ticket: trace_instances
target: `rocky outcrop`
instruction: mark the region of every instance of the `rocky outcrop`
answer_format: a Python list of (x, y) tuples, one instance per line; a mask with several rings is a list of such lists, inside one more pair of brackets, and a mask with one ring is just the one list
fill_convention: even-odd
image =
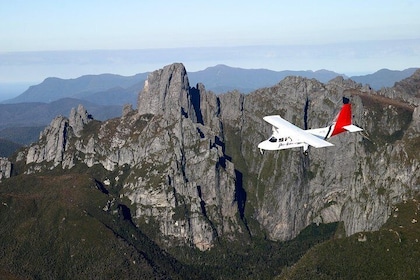
[[(120, 175), (125, 177), (122, 194), (130, 200), (134, 208), (133, 219), (140, 224), (156, 224), (164, 237), (162, 242), (181, 243), (191, 244), (202, 250), (212, 247), (216, 238), (242, 232), (243, 224), (238, 213), (238, 188), (235, 167), (224, 153), (220, 121), (217, 117), (216, 96), (206, 93), (202, 84), (198, 89), (189, 87), (186, 71), (182, 64), (173, 64), (150, 74), (143, 90), (139, 95), (139, 104), (136, 113), (129, 105), (124, 108), (122, 118), (100, 123), (92, 121), (83, 107), (71, 111), (70, 118), (58, 117), (47, 127), (40, 137), (40, 141), (29, 148), (26, 155), (26, 162), (29, 167), (27, 173), (41, 169), (42, 164), (49, 163), (50, 168), (60, 165), (64, 168), (71, 168), (79, 161), (90, 167), (99, 163), (110, 172), (130, 165), (128, 173)], [(204, 111), (210, 116), (203, 120), (201, 114), (200, 106), (205, 106)], [(89, 134), (86, 127), (90, 125), (97, 128)], [(204, 121), (213, 125), (216, 129), (204, 125)]]
[(0, 181), (3, 179), (9, 178), (11, 175), (12, 164), (11, 163), (7, 158), (0, 157)]
[(68, 147), (69, 124), (69, 120), (65, 117), (59, 116), (54, 119), (49, 126), (44, 129), (40, 136), (40, 141), (29, 148), (27, 152), (26, 160), (26, 164), (37, 163), (52, 163), (53, 168), (54, 167), (62, 163), (64, 158), (64, 153)]
[(69, 118), (69, 125), (73, 128), (73, 132), (77, 137), (81, 137), (81, 132), (86, 124), (87, 124), (93, 119), (91, 115), (89, 115), (85, 108), (84, 109), (83, 105), (79, 105), (77, 109), (77, 110), (73, 108), (70, 113)]
[(198, 92), (193, 90), (190, 90), (188, 78), (186, 71), (182, 64), (177, 63), (164, 67), (163, 69), (152, 72), (146, 81), (143, 89), (138, 98), (138, 114), (142, 115), (145, 114), (162, 115), (165, 119), (169, 119), (173, 117), (178, 117), (183, 114), (189, 117), (193, 122), (197, 122), (193, 100)]
[[(37, 163), (44, 163), (47, 165), (37, 165), (33, 166), (33, 170), (40, 170), (42, 166), (52, 168), (53, 168), (61, 164), (63, 168), (70, 168), (74, 166), (74, 160), (73, 147), (69, 152), (69, 141), (73, 138), (80, 138), (84, 127), (93, 119), (82, 105), (79, 105), (77, 109), (72, 109), (68, 118), (61, 116), (56, 117), (44, 130), (40, 135), (39, 142), (30, 146), (26, 153), (26, 164)], [(27, 172), (32, 172), (32, 168), (28, 168)], [(23, 156), (21, 154), (18, 158)]]
[[(151, 73), (138, 97), (138, 108), (125, 107), (121, 118), (100, 122), (91, 119), (82, 107), (72, 111), (69, 119), (58, 117), (42, 133), (39, 141), (16, 157), (27, 161), (26, 173), (55, 167), (70, 168), (81, 164), (89, 167), (101, 165), (112, 174), (119, 174), (107, 179), (107, 184), (122, 186), (120, 195), (130, 201), (134, 222), (141, 228), (157, 228), (161, 234), (157, 241), (168, 246), (187, 244), (203, 250), (211, 248), (217, 238), (231, 238), (262, 233), (274, 240), (286, 240), (295, 236), (309, 224), (343, 221), (347, 234), (379, 228), (388, 218), (393, 204), (408, 198), (419, 190), (419, 157), (417, 151), (419, 140), (419, 121), (418, 98), (409, 93), (410, 98), (396, 100), (338, 76), (327, 84), (299, 77), (287, 77), (275, 86), (258, 90), (248, 95), (232, 92), (218, 96), (206, 91), (202, 84), (190, 88), (186, 71), (182, 64), (176, 63)], [(355, 123), (365, 130), (361, 133), (340, 135), (330, 140), (335, 147), (310, 150), (309, 156), (304, 156), (299, 149), (271, 152), (261, 156), (256, 145), (270, 135), (271, 127), (261, 119), (264, 115), (277, 114), (303, 128), (326, 126), (338, 112), (343, 95), (351, 99)]]

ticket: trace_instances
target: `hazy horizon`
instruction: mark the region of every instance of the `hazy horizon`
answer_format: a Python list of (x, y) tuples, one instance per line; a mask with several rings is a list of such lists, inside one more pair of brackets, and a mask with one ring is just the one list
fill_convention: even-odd
[[(188, 72), (194, 72), (220, 64), (247, 69), (267, 69), (275, 71), (292, 70), (296, 71), (317, 70), (325, 69), (349, 76), (362, 75), (375, 72), (381, 69), (400, 70), (420, 66), (420, 61), (416, 60), (420, 53), (420, 38), (410, 40), (372, 41), (353, 42), (319, 45), (246, 46), (228, 47), (207, 47), (113, 50), (37, 51), (12, 52), (0, 53), (0, 83), (39, 83), (49, 77), (56, 77), (66, 79), (79, 77), (84, 75), (109, 73), (126, 76), (153, 71), (175, 62), (180, 62), (184, 64)], [(386, 53), (386, 59), (378, 59), (378, 56), (382, 56)]]
[(293, 70), (316, 70), (325, 69), (350, 76), (372, 73), (381, 69), (401, 70), (420, 66), (420, 21), (418, 17), (420, 1), (406, 0), (399, 1), (389, 0), (338, 0), (314, 1), (310, 0), (288, 1), (253, 0), (175, 1), (160, 0), (152, 1), (127, 0), (123, 2), (94, 0), (88, 1), (77, 0), (63, 3), (52, 0), (26, 1), (6, 1), (1, 5), (0, 14), (3, 23), (0, 28), (0, 83), (18, 83), (25, 82), (38, 84), (48, 77), (75, 78), (90, 74), (112, 73), (126, 76), (153, 71), (175, 62), (182, 62), (190, 73), (219, 64), (248, 69)]
[[(157, 70), (168, 64), (162, 64), (162, 66), (154, 69), (149, 70), (139, 71), (125, 75), (121, 73), (101, 72), (101, 63), (98, 63), (97, 67), (99, 69), (97, 73), (87, 73), (81, 74), (78, 72), (86, 68), (86, 64), (80, 69), (79, 67), (75, 67), (73, 76), (64, 76), (52, 75), (46, 76), (38, 80), (30, 81), (18, 81), (4, 82), (0, 81), (0, 102), (16, 97), (26, 91), (31, 86), (41, 84), (45, 79), (53, 77), (63, 79), (75, 79), (87, 75), (114, 74), (124, 76), (132, 76)], [(396, 69), (384, 67), (372, 71), (368, 71), (353, 73), (341, 73), (328, 68), (310, 69), (286, 69), (278, 70), (266, 68), (250, 67), (242, 67), (221, 63), (211, 65), (207, 65), (200, 68), (201, 64), (193, 71), (188, 70), (186, 65), (187, 72), (195, 72), (204, 70), (210, 67), (214, 67), (218, 65), (225, 65), (232, 68), (251, 69), (265, 69), (275, 71), (285, 71), (289, 70), (294, 71), (310, 71), (329, 70), (348, 77), (357, 76), (361, 76), (371, 74), (383, 69), (402, 71), (411, 68), (420, 68), (415, 66), (406, 68)], [(66, 52), (71, 57), (76, 54), (83, 53), (91, 54), (96, 52), (99, 53), (105, 52), (106, 53), (113, 53), (114, 51), (68, 51)], [(63, 53), (61, 52), (42, 52), (43, 56), (47, 56), (51, 53), (55, 53), (54, 57)], [(62, 61), (61, 65), (66, 68), (68, 65), (68, 61), (62, 57), (61, 61)], [(37, 65), (38, 63), (42, 63), (40, 59), (35, 63), (34, 70), (39, 69)], [(51, 65), (51, 71), (56, 71), (56, 65)], [(127, 52), (135, 53), (138, 51), (142, 52), (143, 50), (131, 50)], [(120, 54), (128, 51), (115, 51)], [(48, 63), (44, 64), (44, 68), (48, 68)], [(147, 50), (149, 53), (151, 50)], [(30, 67), (28, 64), (26, 67)]]

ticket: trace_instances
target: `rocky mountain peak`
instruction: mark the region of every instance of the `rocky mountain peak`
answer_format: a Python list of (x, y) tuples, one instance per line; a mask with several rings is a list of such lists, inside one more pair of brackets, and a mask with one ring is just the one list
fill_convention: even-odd
[[(68, 141), (71, 136), (70, 131), (69, 120), (63, 116), (59, 116), (52, 120), (51, 124), (45, 128), (43, 132), (41, 132), (40, 137), (38, 142), (30, 146), (27, 151), (26, 158), (26, 164), (35, 163), (52, 163), (53, 168), (54, 167), (62, 163), (63, 163), (65, 152), (68, 147)], [(39, 166), (34, 169), (40, 170), (43, 168)]]
[(138, 99), (138, 114), (141, 115), (145, 114), (162, 115), (168, 118), (174, 118), (178, 119), (183, 113), (195, 121), (197, 120), (193, 102), (196, 91), (191, 90), (186, 70), (183, 64), (179, 63), (175, 63), (150, 73), (146, 81), (143, 89), (140, 93)]
[[(182, 64), (176, 63), (151, 73), (138, 97), (138, 108), (136, 113), (128, 106), (124, 108), (123, 117), (102, 122), (92, 121), (83, 106), (73, 110), (69, 119), (57, 116), (42, 133), (39, 141), (20, 154), (16, 161), (26, 159), (26, 172), (35, 172), (60, 166), (64, 168), (102, 166), (109, 175), (105, 178), (94, 178), (98, 181), (106, 180), (108, 187), (118, 186), (118, 199), (123, 198), (130, 203), (133, 222), (140, 228), (153, 228), (159, 231), (158, 240), (163, 245), (189, 244), (202, 250), (210, 249), (218, 238), (233, 238), (260, 233), (274, 240), (286, 240), (292, 238), (310, 224), (343, 221), (347, 235), (361, 231), (378, 229), (387, 219), (393, 204), (409, 197), (418, 187), (419, 158), (417, 153), (419, 113), (411, 104), (418, 104), (418, 98), (411, 96), (413, 102), (396, 101), (348, 80), (337, 78), (326, 84), (313, 79), (298, 77), (287, 77), (275, 86), (258, 90), (248, 95), (232, 92), (219, 96), (205, 90), (204, 85), (198, 84), (196, 88), (190, 87), (186, 71)], [(303, 156), (300, 150), (275, 151), (260, 155), (256, 145), (270, 135), (271, 128), (261, 117), (270, 114), (279, 114), (297, 126), (313, 128), (324, 126), (331, 122), (339, 109), (344, 94), (351, 99), (355, 123), (364, 129), (363, 133), (339, 135), (331, 140), (335, 147), (311, 150), (308, 157)], [(394, 94), (400, 93), (393, 87)]]
[(72, 110), (69, 119), (60, 116), (54, 119), (41, 135), (39, 142), (34, 144), (19, 157), (26, 158), (26, 163), (30, 165), (25, 172), (29, 173), (59, 167), (72, 169), (75, 165), (85, 164), (87, 168), (98, 164), (110, 172), (118, 172), (119, 177), (127, 178), (123, 181), (113, 180), (107, 184), (117, 184), (122, 186), (121, 196), (131, 201), (133, 208), (133, 220), (140, 226), (150, 227), (152, 223), (161, 231), (163, 240), (171, 240), (170, 244), (186, 243), (203, 250), (211, 248), (218, 237), (231, 235), (235, 232), (242, 230), (241, 212), (237, 196), (242, 187), (238, 183), (234, 165), (225, 153), (221, 121), (218, 117), (218, 100), (215, 95), (205, 91), (204, 85), (199, 85), (195, 88), (190, 88), (186, 71), (182, 64), (177, 63), (165, 67), (150, 74), (138, 99), (138, 109), (136, 114), (129, 105), (124, 108), (122, 117), (101, 123), (93, 120), (82, 106)]
[(71, 110), (69, 117), (69, 125), (73, 128), (73, 132), (74, 132), (76, 136), (80, 137), (80, 134), (83, 129), (83, 127), (93, 119), (92, 117), (87, 111), (84, 107), (82, 104), (78, 105), (77, 109), (73, 108)]

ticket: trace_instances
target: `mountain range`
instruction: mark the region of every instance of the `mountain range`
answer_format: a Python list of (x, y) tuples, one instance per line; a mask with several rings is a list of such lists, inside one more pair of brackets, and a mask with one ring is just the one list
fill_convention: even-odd
[[(98, 105), (122, 105), (129, 103), (135, 105), (138, 92), (142, 89), (144, 82), (147, 78), (148, 73), (142, 73), (132, 76), (123, 76), (111, 74), (91, 75), (87, 75), (74, 79), (47, 78), (41, 84), (32, 86), (17, 97), (1, 102), (3, 104), (31, 102), (44, 102), (48, 103), (63, 98), (72, 98), (84, 100), (92, 102)], [(314, 78), (321, 82), (325, 83), (338, 76), (348, 77), (342, 74), (327, 70), (309, 71), (276, 71), (264, 69), (246, 69), (230, 67), (225, 65), (218, 65), (196, 72), (189, 72), (189, 80), (192, 85), (199, 83), (205, 84), (207, 89), (218, 94), (234, 90), (244, 93), (248, 93), (260, 88), (272, 86), (279, 82), (287, 76), (299, 76), (307, 78)], [(369, 84), (373, 89), (378, 90), (382, 87), (392, 87), (394, 83), (410, 76), (414, 73), (417, 68), (410, 68), (402, 71), (395, 71), (386, 69), (382, 69), (372, 74), (360, 76), (353, 76), (349, 78), (362, 84)]]
[[(223, 94), (215, 94), (200, 83), (191, 87), (186, 69), (181, 63), (174, 63), (149, 74), (137, 98), (136, 109), (131, 105), (124, 106), (120, 117), (99, 121), (82, 105), (72, 108), (67, 116), (56, 116), (40, 135), (39, 140), (20, 150), (8, 159), (0, 158), (0, 197), (2, 210), (0, 214), (0, 273), (23, 278), (98, 279), (126, 278), (151, 279), (414, 279), (420, 276), (419, 224), (420, 194), (419, 159), (420, 127), (420, 69), (391, 87), (378, 90), (339, 76), (325, 83), (300, 76), (289, 76), (272, 86), (260, 88), (248, 94), (233, 91)], [(298, 126), (320, 127), (332, 121), (338, 110), (343, 96), (349, 97), (353, 111), (353, 122), (364, 129), (362, 133), (344, 134), (331, 139), (333, 147), (310, 150), (306, 157), (300, 149), (259, 153), (257, 144), (271, 135), (271, 126), (262, 120), (265, 115), (278, 114)]]
[[(31, 86), (24, 92), (15, 98), (0, 102), (0, 141), (5, 140), (14, 142), (21, 145), (29, 144), (37, 139), (40, 131), (47, 125), (50, 119), (57, 115), (67, 115), (71, 108), (82, 103), (97, 120), (104, 120), (120, 116), (123, 104), (132, 104), (135, 108), (138, 92), (141, 91), (149, 73), (141, 73), (133, 76), (124, 76), (111, 74), (87, 75), (74, 79), (47, 78), (40, 84)], [(188, 77), (192, 85), (199, 83), (206, 85), (206, 89), (219, 94), (235, 90), (244, 93), (249, 93), (260, 88), (272, 86), (288, 76), (299, 76), (317, 80), (325, 83), (338, 76), (346, 76), (328, 70), (308, 71), (275, 71), (264, 69), (246, 69), (230, 67), (225, 65), (217, 65), (198, 72), (190, 72)], [(368, 84), (374, 89), (391, 86), (396, 82), (413, 74), (416, 69), (412, 68), (402, 71), (394, 71), (383, 69), (371, 74), (363, 76), (354, 76), (350, 79), (363, 84)], [(0, 155), (8, 155), (12, 152), (4, 153)]]

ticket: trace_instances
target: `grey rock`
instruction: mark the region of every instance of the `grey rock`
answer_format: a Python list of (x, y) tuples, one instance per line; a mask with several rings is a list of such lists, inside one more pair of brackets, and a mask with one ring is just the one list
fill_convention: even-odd
[(140, 92), (138, 100), (138, 114), (157, 114), (162, 115), (166, 118), (179, 118), (183, 113), (190, 117), (193, 121), (197, 121), (191, 98), (192, 98), (189, 86), (188, 78), (185, 67), (181, 63), (176, 63), (164, 67), (163, 69), (157, 70), (149, 74), (148, 78), (145, 82), (144, 89)]
[(69, 121), (66, 117), (59, 116), (54, 119), (49, 126), (44, 129), (40, 136), (40, 141), (29, 147), (26, 158), (26, 164), (37, 163), (44, 163), (42, 162), (52, 163), (54, 167), (62, 163), (65, 157), (64, 153), (68, 147), (69, 133)]
[(80, 134), (83, 129), (83, 127), (87, 124), (93, 119), (91, 115), (89, 115), (87, 111), (84, 107), (83, 105), (79, 105), (77, 109), (73, 108), (72, 109), (69, 116), (69, 124), (73, 129), (74, 134), (78, 137), (82, 136)]
[(132, 112), (133, 112), (132, 104), (125, 104), (123, 108), (122, 115), (123, 119), (125, 117)]
[(0, 181), (3, 179), (10, 178), (11, 174), (12, 164), (7, 158), (0, 157)]
[[(143, 89), (139, 94), (137, 112), (130, 107), (124, 107), (123, 117), (100, 123), (89, 118), (87, 112), (80, 107), (72, 113), (70, 119), (58, 117), (42, 133), (39, 141), (17, 156), (17, 160), (26, 160), (28, 173), (54, 167), (71, 168), (78, 162), (90, 167), (99, 164), (108, 170), (121, 175), (109, 182), (123, 186), (120, 196), (130, 199), (134, 221), (140, 228), (156, 225), (162, 236), (156, 241), (167, 246), (187, 244), (205, 251), (213, 246), (217, 238), (233, 239), (240, 235), (266, 233), (271, 240), (287, 240), (293, 238), (304, 228), (312, 223), (326, 223), (343, 221), (348, 235), (358, 232), (378, 229), (388, 218), (393, 204), (408, 198), (419, 189), (419, 155), (415, 151), (419, 138), (419, 122), (418, 97), (412, 94), (397, 94), (413, 82), (391, 89), (402, 99), (385, 92), (376, 92), (353, 81), (338, 77), (325, 84), (313, 79), (298, 77), (287, 77), (275, 86), (261, 89), (247, 95), (235, 92), (219, 95), (208, 92), (202, 83), (190, 88), (186, 71), (182, 64), (176, 63), (150, 74)], [(365, 129), (362, 133), (344, 134), (331, 139), (334, 147), (311, 150), (307, 158), (298, 150), (268, 152), (262, 157), (256, 145), (270, 135), (271, 127), (261, 119), (264, 115), (278, 114), (301, 128), (313, 128), (327, 125), (339, 111), (343, 96), (350, 97), (353, 109), (354, 123)], [(257, 223), (247, 224), (245, 220), (253, 220)]]

